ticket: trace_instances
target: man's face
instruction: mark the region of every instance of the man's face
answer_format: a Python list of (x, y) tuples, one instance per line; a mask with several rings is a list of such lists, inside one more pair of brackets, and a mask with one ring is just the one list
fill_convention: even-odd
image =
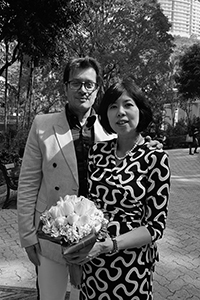
[[(90, 87), (87, 91), (87, 87), (94, 83), (96, 83), (96, 72), (91, 66), (90, 68), (82, 69), (76, 69), (72, 72), (70, 72), (69, 81), (71, 84), (70, 83), (66, 83), (66, 94), (70, 109), (72, 109), (74, 113), (78, 114), (80, 113), (81, 114), (85, 113), (91, 108), (95, 101), (98, 92), (98, 88), (95, 88), (95, 90), (90, 90)], [(78, 83), (86, 83), (85, 84), (80, 84), (80, 87)], [(79, 86), (79, 88), (76, 88), (76, 86)]]

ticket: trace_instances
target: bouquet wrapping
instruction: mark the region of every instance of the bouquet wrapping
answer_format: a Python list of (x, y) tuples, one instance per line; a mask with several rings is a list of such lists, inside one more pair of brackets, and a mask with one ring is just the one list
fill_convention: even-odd
[[(90, 246), (90, 249), (96, 241), (105, 238), (107, 231), (106, 229), (108, 221), (104, 217), (103, 212), (97, 208), (94, 202), (82, 196), (78, 197), (75, 195), (66, 195), (64, 198), (60, 197), (60, 199), (55, 206), (53, 206), (42, 214), (40, 218), (40, 223), (37, 234), (39, 239), (45, 240), (45, 239), (51, 242), (59, 244), (62, 246), (62, 254), (64, 258), (69, 254), (73, 252), (77, 252), (81, 249)], [(79, 288), (80, 286), (82, 270), (80, 265), (69, 264), (70, 280), (72, 285)]]

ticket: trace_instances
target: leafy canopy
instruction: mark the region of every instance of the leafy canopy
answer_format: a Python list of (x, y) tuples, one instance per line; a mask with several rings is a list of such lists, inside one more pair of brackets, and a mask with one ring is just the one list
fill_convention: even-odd
[(82, 10), (81, 1), (59, 0), (3, 0), (0, 5), (0, 41), (6, 41), (8, 42), (17, 41), (17, 46), (18, 51), (31, 57), (37, 62), (41, 59), (47, 58), (55, 55), (58, 40), (63, 34), (67, 35), (67, 29), (74, 23), (78, 23), (80, 11)]
[(185, 52), (180, 59), (180, 64), (179, 62), (180, 69), (179, 73), (176, 78), (177, 86), (179, 92), (183, 97), (187, 99), (191, 99), (196, 97), (200, 97), (200, 43), (196, 43), (189, 48)]

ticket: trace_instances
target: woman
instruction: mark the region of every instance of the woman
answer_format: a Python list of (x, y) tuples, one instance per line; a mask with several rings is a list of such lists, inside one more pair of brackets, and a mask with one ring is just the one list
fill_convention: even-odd
[(130, 77), (111, 86), (106, 92), (100, 105), (99, 113), (102, 126), (109, 133), (117, 133), (117, 138), (110, 141), (95, 143), (89, 154), (89, 196), (105, 214), (109, 220), (108, 229), (109, 234), (105, 241), (95, 243), (88, 255), (83, 266), (83, 273), (80, 300), (97, 299), (121, 299), (148, 300), (153, 299), (152, 282), (155, 263), (158, 257), (156, 241), (162, 237), (166, 222), (170, 182), (170, 171), (168, 163), (168, 155), (161, 149), (149, 149), (145, 144), (144, 139), (141, 134), (147, 127), (152, 120), (152, 112), (144, 96)]

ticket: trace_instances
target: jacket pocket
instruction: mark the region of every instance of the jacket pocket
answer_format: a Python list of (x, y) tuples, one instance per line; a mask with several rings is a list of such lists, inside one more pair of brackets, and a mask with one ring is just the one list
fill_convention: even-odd
[(47, 203), (43, 202), (39, 200), (38, 199), (36, 206), (36, 211), (41, 212), (39, 213), (43, 213), (46, 209), (47, 207)]

